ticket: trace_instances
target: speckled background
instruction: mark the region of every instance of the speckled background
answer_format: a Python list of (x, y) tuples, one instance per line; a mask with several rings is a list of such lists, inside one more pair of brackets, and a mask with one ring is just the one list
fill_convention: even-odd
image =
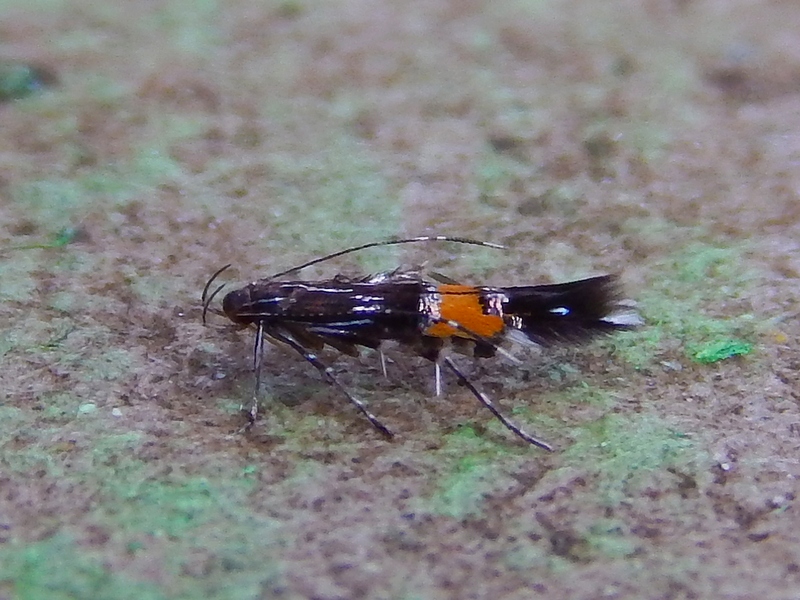
[[(0, 0), (0, 91), (0, 120), (0, 599), (42, 598), (587, 599), (793, 598), (800, 586), (798, 332), (800, 250), (800, 4), (786, 0), (548, 0), (118, 1)], [(434, 399), (430, 366), (397, 348), (388, 348), (389, 378), (383, 379), (375, 352), (356, 359), (325, 353), (341, 381), (399, 435), (388, 442), (291, 350), (268, 348), (262, 420), (245, 435), (237, 406), (252, 393), (251, 337), (215, 315), (205, 329), (200, 322), (200, 290), (211, 272), (231, 261), (233, 286), (355, 243), (417, 233), (462, 235), (506, 244), (507, 252), (439, 245), (383, 249), (308, 270), (308, 278), (427, 262), (427, 267), (468, 283), (520, 285), (617, 272), (648, 323), (639, 330), (581, 346), (527, 353), (522, 367), (501, 359), (459, 363), (517, 422), (558, 447), (552, 455), (521, 444), (453, 380)], [(28, 84), (19, 81), (19, 65), (30, 66)]]

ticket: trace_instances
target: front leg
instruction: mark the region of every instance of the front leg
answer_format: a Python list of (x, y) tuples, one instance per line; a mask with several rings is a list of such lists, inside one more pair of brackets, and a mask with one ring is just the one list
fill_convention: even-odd
[(264, 325), (263, 321), (258, 321), (253, 351), (254, 375), (255, 382), (252, 399), (246, 404), (240, 405), (240, 411), (246, 415), (248, 422), (244, 428), (245, 431), (249, 430), (253, 425), (257, 419), (259, 404), (258, 398), (260, 389), (261, 379), (261, 370), (263, 362), (264, 336)]

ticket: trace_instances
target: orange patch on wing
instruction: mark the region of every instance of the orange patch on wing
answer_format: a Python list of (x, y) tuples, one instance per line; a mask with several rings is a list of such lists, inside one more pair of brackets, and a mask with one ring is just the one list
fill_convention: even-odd
[(470, 338), (470, 332), (486, 338), (491, 338), (504, 330), (505, 325), (502, 316), (485, 314), (482, 306), (480, 289), (470, 286), (445, 284), (439, 286), (437, 291), (441, 295), (440, 314), (442, 319), (455, 322), (464, 327), (464, 330), (457, 329), (445, 323), (437, 323), (425, 330), (425, 335), (444, 338), (455, 337)]

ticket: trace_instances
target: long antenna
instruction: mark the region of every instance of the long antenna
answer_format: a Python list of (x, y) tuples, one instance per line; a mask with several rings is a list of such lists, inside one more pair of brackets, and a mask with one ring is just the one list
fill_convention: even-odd
[(266, 279), (275, 279), (301, 270), (305, 268), (322, 262), (348, 254), (370, 248), (384, 246), (433, 241), (445, 241), (480, 246), (496, 249), (504, 249), (505, 247), (498, 244), (466, 238), (443, 236), (422, 236), (411, 238), (388, 240), (360, 245), (336, 252), (314, 259), (302, 264), (277, 273)]

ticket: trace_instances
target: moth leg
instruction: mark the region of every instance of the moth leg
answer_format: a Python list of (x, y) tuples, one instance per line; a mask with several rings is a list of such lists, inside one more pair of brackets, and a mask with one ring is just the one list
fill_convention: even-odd
[(527, 442), (538, 447), (548, 451), (553, 451), (553, 447), (543, 441), (537, 439), (527, 433), (502, 414), (490, 399), (476, 388), (474, 384), (460, 371), (449, 357), (445, 356), (442, 359), (443, 363), (453, 372), (462, 384), (466, 386), (479, 401), (508, 429)]
[(443, 324), (462, 332), (469, 336), (468, 338), (454, 338), (454, 340), (467, 341), (473, 342), (475, 345), (473, 352), (473, 356), (477, 358), (486, 358), (495, 356), (498, 353), (517, 365), (522, 364), (523, 361), (498, 345), (494, 339), (479, 334), (473, 331), (456, 321), (437, 317), (429, 317), (430, 321), (435, 324)]
[(393, 437), (393, 433), (384, 425), (370, 412), (365, 404), (354, 396), (337, 380), (333, 374), (333, 369), (322, 362), (315, 354), (311, 352), (291, 337), (279, 332), (270, 332), (271, 337), (290, 346), (308, 362), (316, 368), (327, 382), (338, 389), (376, 428), (389, 438)]
[(420, 356), (434, 363), (435, 396), (441, 396), (442, 388), (440, 358), (445, 342), (442, 338), (426, 336), (420, 336), (414, 343), (414, 350)]
[(255, 384), (252, 398), (249, 403), (240, 405), (240, 411), (247, 415), (248, 423), (244, 429), (249, 429), (255, 422), (257, 417), (259, 405), (258, 404), (258, 398), (261, 382), (261, 371), (263, 360), (264, 338), (264, 324), (260, 321), (257, 328), (254, 345), (253, 355)]
[(382, 370), (382, 372), (384, 379), (388, 379), (385, 354), (381, 348), (379, 348), (380, 361)]

